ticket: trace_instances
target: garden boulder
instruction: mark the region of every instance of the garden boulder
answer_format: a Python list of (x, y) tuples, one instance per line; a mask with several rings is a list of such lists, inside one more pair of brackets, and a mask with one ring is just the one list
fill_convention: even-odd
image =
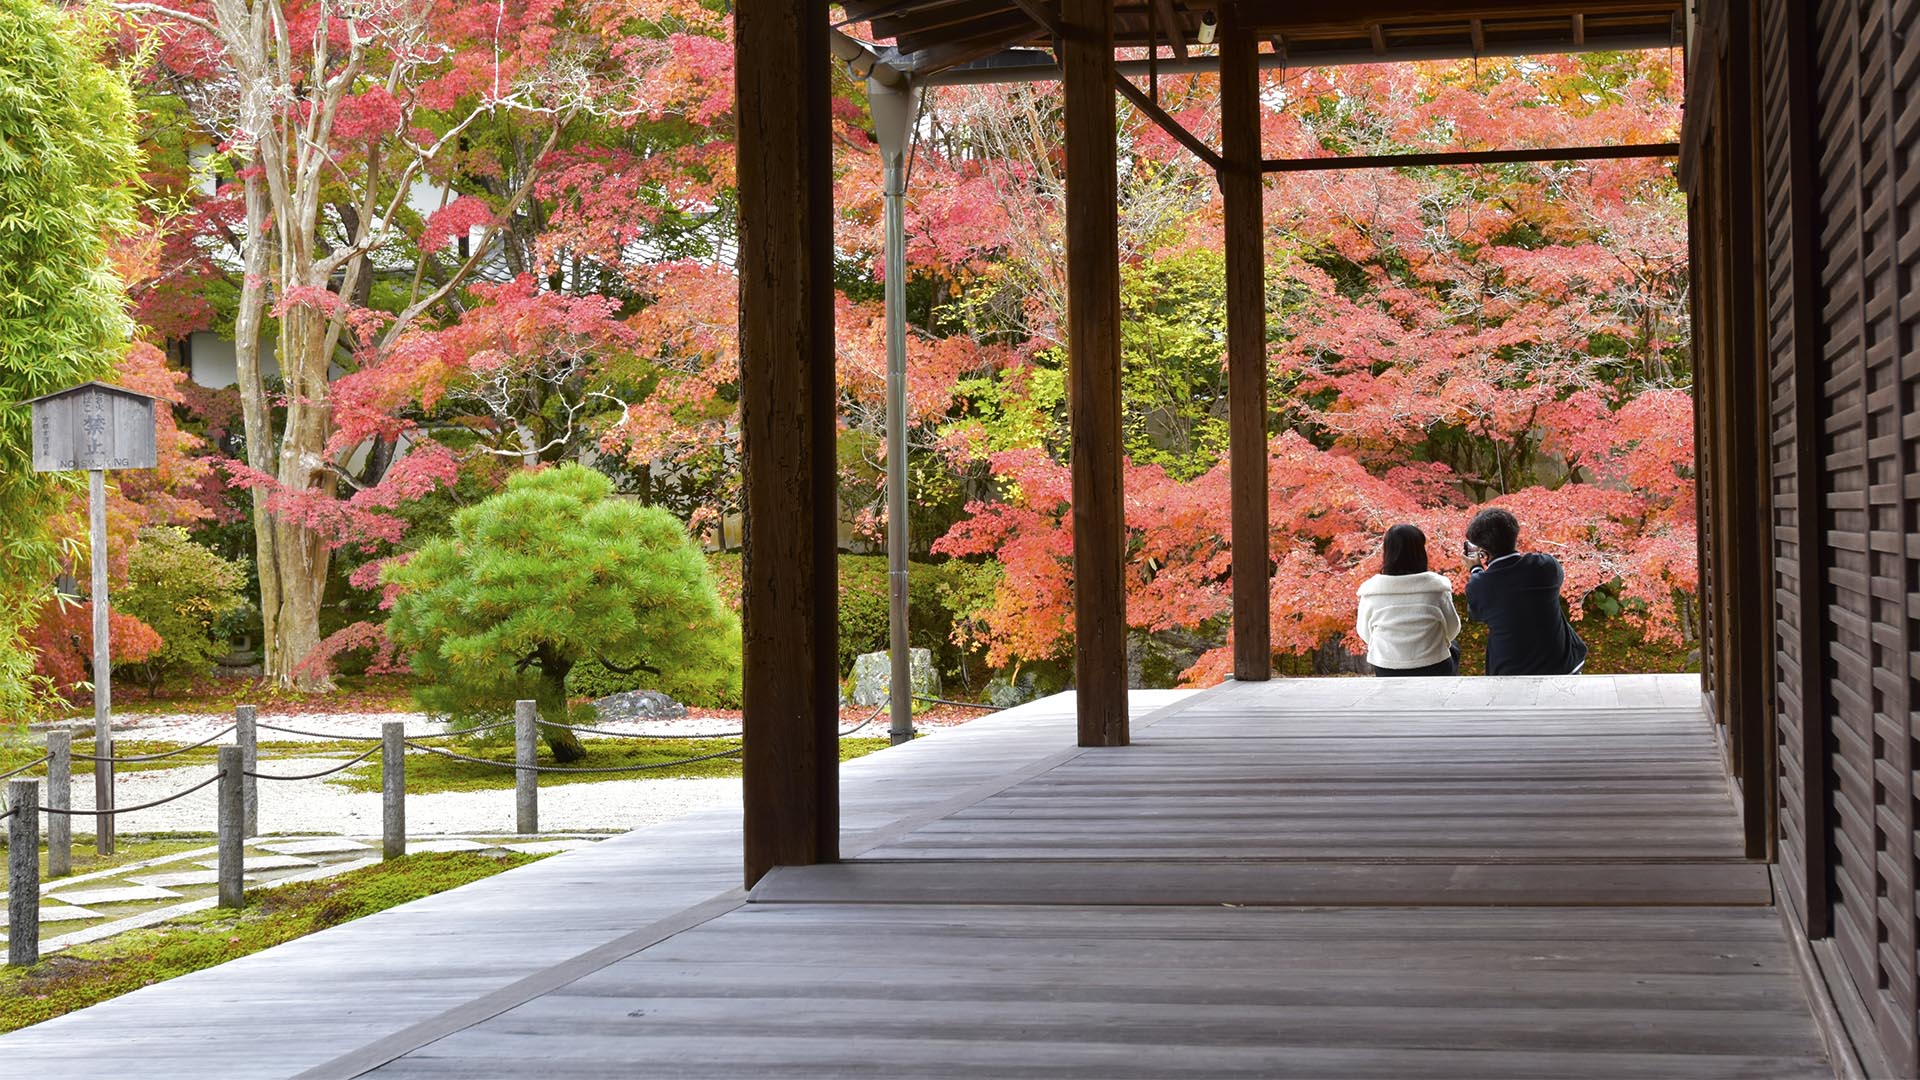
[[(863, 654), (856, 657), (853, 665), (851, 702), (856, 706), (876, 707), (887, 700), (891, 681), (890, 653), (883, 651)], [(941, 696), (941, 681), (930, 651), (924, 648), (909, 649), (909, 668), (913, 694), (936, 697)]]
[(602, 722), (628, 720), (661, 720), (682, 718), (688, 715), (688, 708), (667, 695), (655, 690), (634, 690), (618, 693), (596, 700), (594, 704), (599, 718)]
[(1010, 708), (1035, 700), (1042, 695), (1037, 678), (1032, 671), (1024, 671), (1014, 676), (1002, 675), (995, 676), (987, 684), (984, 699), (987, 704), (1002, 708)]

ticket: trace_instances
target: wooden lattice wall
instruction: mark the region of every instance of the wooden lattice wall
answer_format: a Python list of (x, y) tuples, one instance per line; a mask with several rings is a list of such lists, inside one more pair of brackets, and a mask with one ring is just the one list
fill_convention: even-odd
[[(1722, 0), (1702, 5), (1698, 45), (1718, 52), (1690, 57), (1690, 79), (1713, 66), (1720, 85), (1688, 89), (1729, 90), (1730, 27), (1755, 26), (1747, 92), (1753, 112), (1751, 159), (1728, 154), (1703, 123), (1691, 142), (1697, 270), (1712, 292), (1699, 302), (1708, 319), (1751, 319), (1756, 345), (1750, 358), (1713, 342), (1702, 365), (1733, 364), (1732, 375), (1702, 371), (1701, 393), (1725, 393), (1743, 369), (1753, 373), (1764, 393), (1750, 411), (1726, 399), (1703, 403), (1703, 538), (1720, 626), (1710, 639), (1712, 691), (1719, 698), (1734, 684), (1727, 656), (1729, 623), (1763, 622), (1769, 637), (1766, 679), (1740, 678), (1739, 685), (1764, 690), (1772, 733), (1775, 829), (1782, 900), (1808, 940), (1852, 1040), (1872, 1069), (1912, 1076), (1920, 1066), (1917, 1008), (1915, 775), (1916, 623), (1920, 618), (1920, 417), (1919, 292), (1920, 239), (1920, 0)], [(1727, 556), (1729, 478), (1707, 463), (1737, 446), (1739, 431), (1705, 428), (1730, 410), (1740, 426), (1765, 435), (1770, 560), (1749, 577), (1765, 590), (1765, 602), (1750, 606), (1729, 595), (1730, 578), (1749, 576), (1711, 562)], [(1752, 184), (1753, 248), (1724, 250), (1707, 237), (1729, 211), (1713, 175), (1731, 191)], [(1745, 258), (1757, 287), (1750, 313), (1732, 303), (1720, 276), (1738, 273)], [(1723, 100), (1712, 106), (1722, 121), (1731, 113)]]

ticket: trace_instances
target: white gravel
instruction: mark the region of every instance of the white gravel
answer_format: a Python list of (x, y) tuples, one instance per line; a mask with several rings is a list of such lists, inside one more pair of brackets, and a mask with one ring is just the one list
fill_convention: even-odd
[[(683, 779), (664, 778), (542, 786), (538, 803), (542, 831), (557, 832), (631, 829), (671, 820), (707, 806), (741, 803), (739, 778)], [(259, 781), (259, 823), (262, 832), (323, 833), (376, 836), (381, 830), (381, 794), (360, 792), (322, 780)], [(514, 791), (502, 790), (409, 795), (406, 807), (408, 835), (511, 832), (514, 826)], [(215, 784), (168, 804), (124, 815), (118, 824), (121, 832), (213, 831), (216, 823)], [(131, 806), (160, 798), (212, 777), (215, 768), (208, 765), (122, 774), (116, 778), (116, 805)], [(340, 765), (340, 758), (312, 757), (263, 761), (260, 771), (294, 775)], [(77, 777), (72, 789), (76, 810), (93, 808), (91, 781)], [(87, 819), (78, 819), (75, 832), (91, 832)]]
[[(708, 806), (741, 803), (740, 779), (614, 778), (540, 788), (539, 823), (546, 832), (626, 830), (668, 821)], [(381, 796), (318, 780), (259, 781), (259, 823), (262, 832), (378, 834), (381, 827)], [(510, 831), (515, 823), (512, 789), (408, 796), (406, 813), (409, 836)], [(404, 721), (409, 737), (448, 731), (447, 724), (421, 712), (392, 712), (278, 715), (261, 709), (261, 742), (298, 742), (337, 737), (377, 739), (385, 722)], [(115, 739), (191, 743), (211, 737), (233, 723), (230, 714), (180, 713), (129, 717), (115, 724)], [(211, 785), (178, 800), (120, 818), (121, 832), (214, 831), (216, 787)], [(203, 765), (125, 773), (116, 778), (116, 804), (129, 807), (161, 798), (211, 778), (215, 768)], [(681, 737), (735, 734), (741, 729), (739, 717), (722, 715), (599, 724), (597, 730)], [(291, 775), (321, 771), (341, 764), (344, 758), (315, 756), (262, 761), (260, 771)], [(884, 735), (887, 720), (870, 709), (849, 709), (843, 717), (843, 732), (860, 725), (860, 736)], [(76, 810), (93, 808), (91, 780), (77, 775), (71, 788)], [(973, 718), (964, 713), (920, 720), (924, 727), (944, 727)], [(91, 832), (91, 823), (84, 818), (75, 820), (76, 833)], [(298, 735), (269, 729), (269, 725), (311, 733)]]
[[(278, 715), (263, 709), (258, 717), (261, 741), (308, 741), (317, 737), (379, 738), (384, 722), (403, 721), (409, 736), (447, 732), (448, 724), (422, 712), (394, 712)], [(115, 738), (191, 742), (207, 738), (234, 723), (230, 714), (183, 713), (127, 717), (115, 723)], [(693, 716), (676, 720), (610, 722), (596, 727), (607, 732), (641, 733), (673, 737), (690, 737), (737, 733), (741, 722), (734, 717)], [(312, 735), (299, 735), (273, 730), (268, 726), (298, 729)]]

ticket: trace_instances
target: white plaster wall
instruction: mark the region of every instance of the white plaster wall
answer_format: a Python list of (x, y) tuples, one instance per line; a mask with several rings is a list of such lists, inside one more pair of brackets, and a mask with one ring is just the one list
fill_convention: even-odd
[[(210, 388), (222, 388), (235, 385), (237, 381), (236, 349), (233, 342), (209, 331), (198, 331), (189, 336), (189, 348), (191, 368), (190, 376), (195, 383)], [(267, 336), (262, 341), (262, 376), (277, 376), (279, 372), (276, 356), (277, 341)]]

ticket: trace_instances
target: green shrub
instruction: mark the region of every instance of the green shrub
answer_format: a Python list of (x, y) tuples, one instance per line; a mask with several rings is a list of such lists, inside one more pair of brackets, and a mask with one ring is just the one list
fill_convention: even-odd
[[(695, 701), (739, 691), (740, 623), (718, 597), (709, 567), (679, 521), (664, 510), (613, 497), (606, 477), (579, 465), (515, 474), (502, 492), (454, 515), (451, 536), (431, 541), (385, 575), (399, 590), (386, 628), (392, 640), (413, 653), (417, 698), (429, 709), (462, 720), (505, 715), (516, 699), (534, 698), (547, 721), (570, 722), (567, 697), (571, 669), (590, 659), (614, 671), (646, 672), (667, 694)], [(543, 735), (561, 763), (578, 759), (586, 751), (564, 728), (543, 727)]]
[(205, 674), (229, 646), (218, 630), (245, 607), (245, 574), (240, 566), (193, 542), (184, 529), (165, 527), (142, 530), (130, 555), (128, 583), (111, 601), (115, 608), (144, 622), (162, 637), (160, 648), (142, 662), (123, 666), (153, 689), (168, 677)]

